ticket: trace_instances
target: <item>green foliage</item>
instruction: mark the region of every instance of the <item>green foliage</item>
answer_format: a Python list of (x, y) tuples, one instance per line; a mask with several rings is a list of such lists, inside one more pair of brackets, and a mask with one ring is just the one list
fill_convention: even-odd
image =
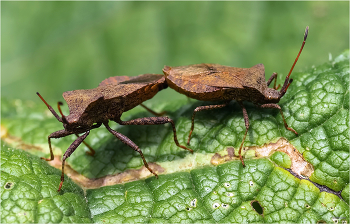
[[(299, 137), (286, 131), (279, 113), (273, 110), (261, 110), (248, 103), (247, 108), (251, 124), (245, 145), (261, 145), (272, 142), (284, 135), (315, 168), (309, 180), (329, 188), (326, 193), (308, 180), (299, 179), (281, 167), (293, 169), (291, 156), (278, 151), (271, 155), (272, 162), (267, 158), (254, 159), (254, 155), (245, 160), (247, 166), (243, 168), (239, 160), (234, 161), (215, 166), (208, 166), (214, 153), (224, 154), (227, 147), (239, 148), (244, 131), (244, 122), (238, 105), (234, 103), (225, 108), (214, 111), (204, 111), (198, 114), (191, 146), (195, 152), (194, 156), (175, 146), (170, 128), (165, 125), (154, 126), (116, 127), (117, 130), (131, 138), (139, 145), (149, 162), (155, 162), (164, 169), (164, 175), (160, 175), (159, 179), (152, 177), (145, 180), (86, 190), (87, 204), (84, 199), (83, 191), (67, 178), (60, 193), (56, 192), (60, 179), (60, 172), (47, 165), (45, 161), (19, 150), (3, 149), (1, 159), (1, 193), (2, 219), (8, 222), (192, 222), (319, 222), (324, 221), (328, 222), (349, 220), (349, 109), (346, 103), (349, 91), (349, 51), (345, 51), (333, 61), (300, 73), (293, 74), (295, 80), (280, 104), (285, 114), (287, 123), (299, 132)], [(34, 155), (47, 155), (47, 134), (60, 129), (60, 123), (49, 113), (43, 113), (45, 106), (17, 100), (13, 101), (4, 100), (2, 115), (2, 129), (6, 131), (3, 138), (6, 144), (29, 148)], [(104, 128), (92, 131), (88, 141), (96, 150), (96, 155), (92, 158), (79, 149), (66, 161), (72, 168), (85, 176), (96, 178), (111, 175), (143, 165), (139, 155), (113, 137)], [(186, 142), (192, 110), (203, 102), (188, 103), (182, 101), (173, 106), (168, 104), (156, 105), (155, 109), (160, 111), (166, 108), (169, 116), (175, 118), (180, 142)], [(56, 155), (63, 153), (74, 140), (74, 136), (53, 140)], [(124, 119), (149, 116), (146, 112), (139, 109), (127, 113)]]
[(65, 182), (66, 186), (62, 192), (57, 192), (57, 187), (60, 182), (60, 171), (50, 166), (44, 161), (39, 158), (20, 150), (13, 149), (2, 147), (1, 154), (1, 182), (0, 186), (1, 202), (1, 218), (2, 222), (11, 223), (60, 223), (58, 222), (66, 223), (71, 222), (84, 223), (91, 222), (91, 216), (90, 211), (84, 198), (83, 190), (70, 180), (68, 178)]
[[(61, 173), (39, 158), (48, 155), (47, 135), (63, 128), (40, 101), (23, 101), (18, 99), (34, 99), (36, 91), (40, 91), (51, 105), (63, 91), (82, 88), (93, 88), (104, 78), (115, 75), (134, 75), (151, 72), (160, 73), (164, 63), (172, 66), (206, 62), (245, 67), (264, 62), (267, 79), (273, 71), (287, 71), (296, 54), (304, 27), (310, 25), (309, 40), (297, 66), (302, 67), (323, 62), (328, 52), (337, 52), (349, 47), (349, 2), (95, 2), (3, 2), (2, 7), (2, 95), (16, 100), (1, 99), (1, 129), (3, 141), (8, 145), (27, 150), (32, 154), (3, 146), (1, 153), (1, 220), (8, 223), (87, 222), (148, 222), (152, 223), (207, 222), (239, 223), (250, 222), (338, 223), (349, 220), (349, 50), (329, 62), (292, 75), (294, 82), (280, 103), (288, 124), (298, 132), (298, 137), (285, 129), (279, 112), (271, 109), (263, 110), (246, 103), (251, 126), (244, 146), (262, 145), (275, 141), (282, 136), (288, 139), (315, 169), (309, 180), (296, 178), (284, 168), (292, 168), (290, 156), (279, 151), (266, 158), (256, 158), (250, 153), (244, 169), (238, 159), (219, 165), (210, 165), (213, 156), (225, 154), (228, 147), (239, 148), (245, 128), (241, 108), (235, 102), (220, 110), (198, 113), (191, 143), (194, 155), (175, 146), (169, 125), (137, 127), (113, 127), (133, 140), (140, 146), (148, 162), (154, 162), (165, 170), (162, 176), (109, 186), (98, 185), (96, 189), (82, 190), (66, 176), (61, 193), (57, 191)], [(104, 128), (91, 131), (87, 141), (96, 151), (95, 157), (87, 156), (81, 145), (66, 162), (73, 170), (88, 178), (100, 178), (139, 168), (143, 165), (139, 155), (113, 137)], [(175, 119), (180, 143), (185, 144), (190, 126), (190, 118), (194, 108), (205, 103), (183, 99), (169, 103), (152, 101), (146, 103), (157, 111), (167, 110), (167, 115)], [(55, 155), (61, 156), (74, 140), (75, 136), (52, 140)], [(136, 108), (123, 116), (124, 120), (151, 115)], [(155, 97), (167, 99), (180, 95), (166, 89)], [(323, 185), (322, 191), (311, 182)], [(279, 83), (286, 76), (279, 74)], [(68, 109), (64, 107), (64, 113), (68, 115)]]

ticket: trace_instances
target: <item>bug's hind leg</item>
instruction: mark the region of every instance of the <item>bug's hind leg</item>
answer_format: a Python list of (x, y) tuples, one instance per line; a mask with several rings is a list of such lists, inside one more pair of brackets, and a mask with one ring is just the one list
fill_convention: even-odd
[(147, 161), (146, 161), (144, 156), (142, 152), (138, 146), (132, 141), (129, 138), (122, 134), (114, 130), (109, 127), (108, 123), (104, 123), (104, 124), (108, 131), (114, 135), (116, 137), (122, 142), (126, 145), (127, 145), (133, 149), (133, 150), (137, 151), (140, 155), (146, 168), (153, 174), (158, 178), (158, 176), (148, 165)]
[(121, 121), (120, 119), (116, 120), (117, 123), (123, 125), (158, 125), (163, 124), (170, 123), (172, 126), (174, 137), (175, 144), (179, 147), (187, 150), (193, 153), (193, 150), (188, 148), (184, 146), (179, 144), (177, 137), (176, 131), (175, 124), (173, 120), (167, 117), (148, 117), (144, 118), (140, 118), (128, 121)]

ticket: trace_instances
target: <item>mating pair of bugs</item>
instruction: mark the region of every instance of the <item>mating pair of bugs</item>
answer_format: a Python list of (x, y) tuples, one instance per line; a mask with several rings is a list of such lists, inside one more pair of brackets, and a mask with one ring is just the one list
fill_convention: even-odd
[[(51, 155), (50, 159), (41, 158), (50, 161), (54, 159), (51, 143), (51, 138), (59, 138), (74, 134), (78, 137), (69, 147), (63, 155), (61, 180), (58, 191), (60, 190), (64, 181), (64, 167), (65, 161), (85, 139), (89, 134), (91, 130), (99, 127), (103, 124), (107, 129), (111, 133), (121, 141), (136, 151), (140, 154), (146, 168), (157, 177), (156, 173), (149, 167), (139, 147), (126, 136), (110, 128), (108, 123), (110, 119), (121, 125), (155, 125), (171, 123), (176, 145), (191, 152), (194, 151), (178, 143), (174, 121), (167, 117), (152, 117), (140, 118), (128, 121), (120, 120), (122, 113), (131, 109), (151, 98), (162, 89), (169, 87), (191, 98), (204, 101), (222, 101), (221, 104), (196, 107), (192, 116), (192, 123), (187, 144), (189, 145), (194, 126), (195, 115), (198, 111), (215, 109), (227, 106), (231, 100), (236, 100), (242, 108), (246, 129), (239, 151), (239, 158), (245, 167), (241, 152), (249, 127), (249, 118), (242, 101), (249, 101), (262, 108), (274, 108), (279, 109), (286, 129), (297, 134), (295, 130), (289, 127), (285, 121), (281, 107), (277, 104), (284, 95), (293, 80), (289, 78), (304, 46), (308, 33), (308, 27), (306, 27), (303, 43), (290, 71), (280, 91), (278, 85), (276, 88), (277, 72), (273, 74), (266, 83), (265, 78), (265, 71), (262, 63), (249, 68), (238, 68), (212, 64), (203, 64), (175, 67), (164, 66), (163, 72), (165, 76), (156, 74), (146, 74), (131, 78), (126, 76), (118, 76), (109, 78), (101, 82), (97, 88), (86, 90), (77, 90), (64, 92), (63, 96), (68, 105), (70, 113), (67, 117), (63, 114), (60, 107), (62, 103), (58, 101), (58, 108), (61, 118), (39, 93), (38, 95), (58, 121), (63, 123), (64, 129), (53, 133), (48, 136), (48, 141)], [(96, 152), (86, 144), (90, 150), (91, 156)], [(268, 87), (274, 79), (274, 88)]]

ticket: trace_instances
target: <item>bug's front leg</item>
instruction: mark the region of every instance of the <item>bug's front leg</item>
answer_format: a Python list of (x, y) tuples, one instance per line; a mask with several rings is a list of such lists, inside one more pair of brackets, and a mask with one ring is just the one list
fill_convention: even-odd
[(185, 149), (193, 153), (193, 150), (179, 144), (177, 137), (176, 131), (175, 124), (173, 120), (167, 117), (147, 117), (145, 118), (140, 118), (128, 121), (122, 121), (119, 119), (115, 120), (118, 124), (125, 125), (157, 125), (169, 123), (172, 125), (173, 132), (174, 136), (174, 140), (177, 146), (181, 148)]
[(284, 123), (285, 128), (288, 130), (293, 132), (297, 135), (299, 134), (292, 128), (288, 127), (288, 125), (284, 117), (283, 112), (281, 108), (278, 104), (274, 104), (272, 103), (270, 104), (266, 104), (258, 105), (262, 108), (272, 108), (279, 109), (280, 112)]
[(148, 165), (147, 161), (146, 161), (144, 156), (142, 152), (138, 146), (132, 141), (129, 138), (122, 134), (114, 130), (109, 127), (108, 123), (104, 123), (104, 124), (108, 131), (114, 135), (116, 137), (122, 142), (133, 149), (133, 150), (137, 151), (140, 155), (146, 168), (153, 174), (158, 178), (158, 176)]
[(45, 160), (47, 161), (51, 161), (54, 160), (54, 156), (51, 144), (51, 138), (61, 138), (69, 135), (74, 134), (73, 132), (65, 130), (64, 128), (63, 130), (61, 130), (51, 133), (48, 137), (48, 141), (50, 152), (51, 157), (49, 159), (42, 157), (40, 158)]
[[(91, 156), (94, 156), (95, 152), (95, 151), (89, 144), (84, 141), (82, 143), (91, 151), (88, 151), (85, 153)], [(94, 125), (90, 128), (92, 129), (100, 127), (102, 124), (103, 123), (98, 123)], [(80, 136), (76, 133), (74, 134), (78, 137)]]
[(243, 102), (239, 101), (238, 102), (240, 105), (242, 109), (243, 113), (244, 120), (245, 122), (246, 130), (241, 144), (239, 150), (239, 157), (243, 166), (244, 168), (245, 166), (245, 164), (243, 159), (241, 153), (246, 136), (250, 125), (249, 123), (249, 119), (247, 111), (243, 104)]
[(274, 72), (271, 76), (267, 82), (267, 86), (269, 86), (274, 79), (274, 87), (272, 87), (276, 90), (280, 88), (280, 83), (276, 88), (276, 83), (278, 74)]
[(76, 149), (84, 140), (88, 135), (90, 133), (89, 129), (86, 133), (81, 136), (78, 137), (69, 147), (66, 151), (63, 156), (62, 163), (62, 169), (61, 180), (58, 191), (60, 191), (64, 181), (64, 167), (65, 161)]
[(191, 123), (191, 127), (188, 138), (187, 145), (190, 145), (191, 136), (194, 129), (194, 119), (197, 112), (205, 110), (210, 110), (217, 109), (225, 107), (229, 104), (229, 101), (223, 104), (216, 105), (200, 106), (196, 108), (195, 109), (192, 116)]

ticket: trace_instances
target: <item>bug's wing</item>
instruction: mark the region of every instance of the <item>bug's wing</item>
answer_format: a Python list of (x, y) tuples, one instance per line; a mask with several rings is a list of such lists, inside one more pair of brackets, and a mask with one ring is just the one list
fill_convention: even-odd
[(164, 76), (160, 74), (144, 74), (135, 77), (131, 77), (129, 78), (131, 79), (120, 82), (120, 84), (128, 84), (145, 83), (160, 83), (165, 82)]
[[(155, 93), (163, 89), (167, 88), (167, 84), (166, 84), (164, 76), (160, 74), (144, 74), (138, 76), (132, 77), (128, 77), (125, 81), (119, 82), (115, 82), (108, 85), (101, 85), (98, 87), (103, 94), (105, 99), (110, 99), (119, 97), (132, 96), (129, 95), (137, 92), (143, 96), (143, 95), (151, 92), (150, 89)], [(137, 98), (142, 98), (141, 96)]]
[(102, 81), (99, 85), (100, 86), (102, 86), (112, 84), (124, 84), (143, 83), (152, 83), (161, 82), (163, 78), (164, 79), (163, 75), (159, 74), (142, 74), (144, 75), (134, 76), (136, 77), (122, 76), (118, 76), (110, 77)]
[(260, 85), (265, 82), (265, 76), (264, 67), (261, 63), (250, 68), (239, 68), (219, 65), (217, 64), (198, 64), (196, 65), (174, 67), (170, 67), (166, 66), (163, 71), (167, 78), (178, 86), (182, 86), (184, 82), (185, 83), (191, 82), (194, 85), (201, 85), (224, 88), (242, 88), (246, 87), (255, 88), (259, 88)]
[(240, 77), (234, 76), (229, 74), (229, 70), (234, 68), (232, 67), (225, 66), (214, 64), (198, 64), (194, 65), (174, 67), (165, 66), (163, 71), (167, 79), (168, 79), (179, 87), (183, 87), (184, 84), (190, 83), (194, 86), (203, 86), (224, 87), (239, 88), (243, 88), (242, 81)]
[(100, 86), (102, 86), (110, 84), (117, 84), (124, 81), (131, 80), (129, 79), (133, 77), (125, 76), (113, 76), (115, 77), (110, 77), (102, 81), (99, 85)]

